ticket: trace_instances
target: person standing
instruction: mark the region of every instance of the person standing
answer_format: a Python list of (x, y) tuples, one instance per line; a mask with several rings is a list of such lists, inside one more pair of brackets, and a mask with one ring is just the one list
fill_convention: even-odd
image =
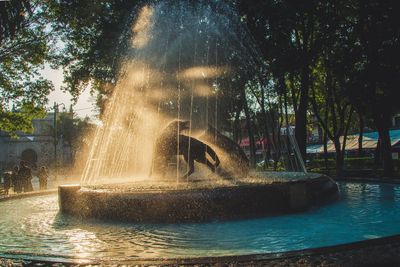
[(15, 166), (12, 172), (12, 176), (11, 178), (14, 188), (14, 192), (19, 193), (23, 192), (22, 191), (22, 183), (21, 176), (19, 174), (19, 167), (17, 166)]
[(5, 194), (8, 195), (9, 193), (9, 189), (11, 188), (12, 182), (12, 172), (8, 171), (4, 172), (4, 185), (3, 183)]
[(21, 161), (20, 164), (19, 175), (22, 182), (24, 192), (29, 192), (33, 191), (32, 179), (32, 175), (31, 170), (27, 165), (25, 161)]
[(46, 167), (44, 166), (42, 166), (39, 171), (38, 175), (39, 181), (40, 190), (46, 190), (47, 188), (48, 179), (49, 175)]

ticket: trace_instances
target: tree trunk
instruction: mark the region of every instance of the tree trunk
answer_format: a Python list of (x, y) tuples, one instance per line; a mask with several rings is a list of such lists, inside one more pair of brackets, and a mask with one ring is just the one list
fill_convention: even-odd
[(334, 143), (336, 154), (336, 175), (337, 177), (341, 177), (343, 176), (344, 158), (344, 151), (341, 150), (341, 146), (340, 142), (339, 137), (336, 137), (334, 141)]
[(352, 117), (354, 109), (351, 107), (349, 111), (347, 122), (345, 122), (345, 114), (342, 118), (341, 121), (343, 121), (343, 123), (345, 123), (345, 126), (343, 134), (343, 140), (341, 150), (341, 155), (340, 153), (341, 158), (339, 158), (339, 162), (337, 163), (337, 167), (341, 167), (341, 169), (339, 171), (340, 178), (343, 174), (344, 168), (344, 160), (346, 153), (346, 146), (348, 131), (349, 130), (352, 119)]
[(393, 174), (394, 173), (394, 169), (393, 165), (391, 144), (390, 133), (389, 134), (390, 128), (390, 116), (387, 112), (383, 112), (382, 114), (375, 116), (374, 120), (378, 131), (380, 143), (380, 150), (382, 158), (384, 173), (385, 176), (389, 176)]
[(287, 156), (287, 162), (288, 170), (291, 171), (296, 170), (293, 163), (295, 162), (295, 160), (291, 158), (292, 153), (292, 151), (294, 155), (293, 148), (291, 147), (290, 136), (290, 128), (288, 112), (288, 105), (287, 94), (286, 87), (284, 91), (283, 90), (284, 98), (284, 112), (285, 116), (286, 132), (286, 136), (287, 152), (286, 150)]
[(298, 145), (303, 161), (305, 161), (306, 157), (307, 132), (307, 110), (308, 104), (309, 82), (309, 75), (310, 71), (308, 65), (302, 69), (301, 79), (300, 98), (298, 108), (295, 115), (296, 119), (295, 126), (295, 135)]
[[(324, 155), (325, 167), (327, 171), (328, 169), (328, 149), (327, 145), (328, 141), (328, 127), (327, 127), (323, 129), (324, 133), (323, 138), (324, 151)], [(328, 122), (328, 113), (329, 115), (328, 106), (328, 101), (326, 101), (325, 115), (325, 119), (326, 125)]]
[[(267, 143), (265, 150), (264, 161), (264, 169), (266, 169), (267, 168), (269, 164), (269, 160), (271, 156), (271, 147), (273, 147), (274, 149), (274, 160), (276, 161), (275, 157), (276, 153), (275, 149), (276, 148), (273, 144), (274, 141), (275, 143), (273, 125), (271, 125), (272, 138), (272, 142), (269, 133), (269, 127), (268, 116), (267, 112), (265, 108), (265, 91), (263, 87), (261, 90), (261, 102), (260, 104), (262, 117), (263, 131), (264, 129), (263, 139), (263, 143), (266, 139)], [(272, 122), (273, 121), (273, 117), (271, 121)]]
[(241, 107), (237, 109), (236, 112), (234, 120), (233, 131), (233, 138), (235, 142), (238, 142), (241, 138), (241, 127), (240, 118), (240, 114), (242, 110), (242, 107)]
[(358, 146), (358, 156), (361, 157), (363, 156), (363, 137), (364, 123), (364, 119), (361, 113), (360, 112), (358, 113), (359, 117), (359, 129)]
[(378, 139), (377, 144), (374, 154), (374, 167), (376, 170), (379, 166), (378, 165), (380, 164), (381, 160), (381, 140), (379, 136)]
[(255, 167), (256, 147), (254, 132), (252, 124), (251, 116), (245, 92), (245, 88), (243, 87), (241, 91), (241, 95), (243, 103), (244, 113), (245, 111), (246, 122), (246, 126), (248, 134), (250, 147), (250, 155), (249, 159), (250, 163), (250, 167), (253, 168)]
[(380, 134), (382, 142), (382, 155), (384, 174), (385, 176), (389, 176), (393, 175), (394, 171), (393, 165), (392, 154), (391, 145), (391, 141), (389, 132), (389, 128), (385, 129), (387, 128), (381, 130), (379, 134)]
[(323, 140), (324, 155), (325, 169), (328, 170), (328, 148), (327, 150), (328, 137), (327, 133), (324, 129)]

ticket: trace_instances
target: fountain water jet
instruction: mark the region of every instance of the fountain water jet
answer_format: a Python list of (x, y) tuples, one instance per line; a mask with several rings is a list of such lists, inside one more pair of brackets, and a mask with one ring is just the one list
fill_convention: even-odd
[[(81, 183), (83, 187), (79, 186), (60, 187), (59, 191), (61, 211), (81, 216), (137, 221), (165, 222), (198, 221), (247, 217), (303, 210), (320, 203), (337, 198), (338, 192), (336, 184), (328, 177), (303, 173), (301, 177), (293, 180), (294, 175), (280, 179), (274, 179), (272, 173), (265, 177), (249, 177), (238, 175), (234, 168), (235, 162), (228, 162), (229, 151), (218, 145), (218, 129), (228, 128), (236, 105), (240, 105), (256, 96), (246, 93), (262, 87), (265, 92), (266, 105), (274, 106), (278, 95), (270, 88), (264, 78), (267, 72), (267, 66), (260, 55), (254, 42), (232, 7), (224, 2), (182, 1), (167, 1), (142, 7), (131, 24), (125, 38), (130, 45), (122, 62), (118, 79), (110, 97), (106, 101), (106, 106), (102, 120), (104, 124), (97, 129)], [(222, 172), (231, 174), (230, 180), (206, 172), (197, 174), (196, 182), (178, 180), (184, 166), (178, 157), (170, 162), (169, 179), (159, 181), (148, 177), (151, 168), (155, 141), (164, 126), (172, 119), (190, 120), (188, 135), (212, 125), (215, 130), (214, 136), (205, 140), (221, 154), (227, 155), (221, 163)], [(280, 138), (282, 126), (273, 121), (279, 119), (271, 116), (267, 136), (270, 148), (275, 156), (275, 163), (279, 160), (287, 165), (294, 166), (300, 162), (293, 141), (285, 144)], [(284, 152), (281, 148), (286, 146), (292, 148)]]

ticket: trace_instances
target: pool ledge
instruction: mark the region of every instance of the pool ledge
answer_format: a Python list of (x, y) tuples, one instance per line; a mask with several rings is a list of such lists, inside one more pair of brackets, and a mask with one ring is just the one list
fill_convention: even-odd
[(351, 176), (347, 177), (332, 177), (335, 181), (342, 182), (349, 182), (368, 183), (376, 183), (395, 184), (400, 184), (400, 178), (382, 177), (364, 177)]
[(8, 195), (0, 195), (0, 201), (5, 201), (15, 199), (19, 199), (32, 197), (37, 196), (49, 195), (57, 193), (58, 189), (56, 188), (52, 189), (49, 189), (45, 190), (35, 191), (23, 193), (16, 193)]
[(400, 235), (391, 236), (361, 241), (339, 245), (277, 253), (256, 254), (239, 256), (208, 257), (179, 259), (150, 259), (122, 261), (98, 261), (94, 259), (62, 258), (64, 259), (40, 259), (40, 256), (31, 255), (25, 257), (21, 255), (0, 255), (0, 266), (10, 266), (19, 265), (40, 266), (47, 265), (68, 266), (72, 265), (77, 266), (98, 265), (102, 266), (107, 265), (144, 266), (174, 266), (178, 265), (191, 266), (289, 266), (287, 265), (296, 266), (400, 266)]

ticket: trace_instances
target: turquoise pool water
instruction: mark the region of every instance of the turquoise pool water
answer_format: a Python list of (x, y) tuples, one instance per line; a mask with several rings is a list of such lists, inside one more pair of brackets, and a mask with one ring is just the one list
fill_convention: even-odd
[(17, 253), (22, 254), (84, 259), (107, 259), (165, 258), (234, 255), (287, 251), (339, 244), (391, 235), (400, 234), (400, 185), (361, 183), (340, 183), (341, 199), (333, 204), (315, 208), (305, 213), (290, 215), (224, 222), (177, 224), (138, 224), (81, 220), (60, 214), (58, 208), (56, 195), (17, 199), (0, 202), (0, 256)]

